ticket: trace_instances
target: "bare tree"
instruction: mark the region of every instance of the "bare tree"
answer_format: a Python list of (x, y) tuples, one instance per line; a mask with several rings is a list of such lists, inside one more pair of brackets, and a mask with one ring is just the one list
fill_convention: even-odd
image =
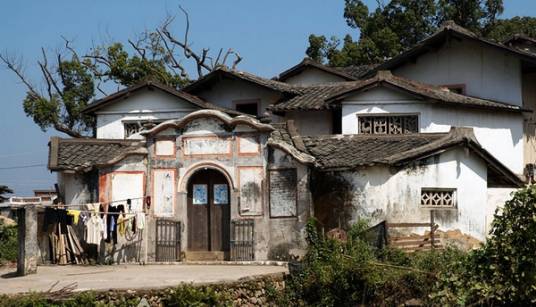
[(231, 69), (236, 69), (236, 66), (243, 60), (239, 53), (230, 48), (225, 53), (222, 58), (223, 48), (220, 48), (215, 59), (210, 56), (209, 55), (210, 48), (203, 48), (199, 54), (193, 51), (189, 42), (190, 21), (188, 12), (181, 6), (179, 6), (180, 11), (185, 15), (185, 31), (183, 41), (177, 38), (170, 32), (169, 27), (174, 21), (175, 17), (169, 16), (165, 19), (163, 23), (157, 30), (157, 32), (162, 39), (167, 52), (172, 61), (179, 69), (183, 70), (180, 62), (176, 60), (176, 55), (170, 45), (176, 46), (182, 49), (185, 58), (194, 60), (196, 64), (198, 77), (202, 77), (205, 72), (210, 72), (220, 67), (225, 66), (230, 55), (236, 57), (232, 63)]
[(213, 59), (208, 48), (204, 48), (198, 52), (194, 51), (189, 39), (190, 19), (187, 11), (179, 5), (180, 10), (185, 18), (185, 30), (183, 40), (179, 39), (169, 30), (176, 17), (169, 16), (153, 31), (146, 30), (134, 39), (127, 40), (127, 48), (118, 42), (93, 47), (89, 52), (79, 55), (71, 41), (62, 36), (64, 43), (63, 50), (47, 53), (43, 47), (41, 51), (41, 59), (37, 61), (41, 81), (38, 87), (25, 75), (21, 57), (4, 52), (0, 54), (0, 64), (5, 64), (6, 68), (12, 71), (28, 90), (23, 102), (24, 111), (44, 131), (51, 127), (72, 137), (83, 137), (94, 134), (94, 117), (85, 115), (82, 111), (96, 96), (97, 92), (102, 95), (108, 95), (101, 85), (112, 83), (119, 86), (130, 86), (146, 79), (154, 79), (169, 86), (179, 88), (189, 83), (191, 79), (183, 61), (191, 61), (195, 63), (198, 79), (205, 74), (223, 66), (232, 58), (231, 68), (235, 70), (242, 57), (230, 47), (225, 53), (222, 47)]

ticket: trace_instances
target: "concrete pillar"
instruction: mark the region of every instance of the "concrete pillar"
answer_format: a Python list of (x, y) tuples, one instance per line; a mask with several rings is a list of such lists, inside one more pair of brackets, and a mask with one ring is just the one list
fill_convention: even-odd
[(24, 276), (30, 274), (35, 274), (37, 271), (38, 251), (37, 232), (37, 208), (33, 205), (28, 205), (17, 209), (18, 227), (18, 244), (17, 273), (20, 276)]

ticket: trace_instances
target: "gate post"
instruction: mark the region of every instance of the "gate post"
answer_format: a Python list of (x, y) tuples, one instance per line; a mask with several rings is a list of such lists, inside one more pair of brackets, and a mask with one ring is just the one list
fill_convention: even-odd
[(38, 248), (37, 237), (37, 209), (34, 204), (30, 204), (17, 209), (18, 243), (17, 268), (17, 275), (22, 276), (37, 273)]

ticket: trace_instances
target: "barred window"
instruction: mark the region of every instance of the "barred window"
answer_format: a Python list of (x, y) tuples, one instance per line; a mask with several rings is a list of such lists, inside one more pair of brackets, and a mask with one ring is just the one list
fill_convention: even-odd
[(421, 188), (421, 206), (429, 208), (456, 208), (456, 189), (451, 189), (429, 188)]
[(358, 116), (359, 129), (359, 133), (366, 134), (401, 134), (418, 133), (418, 115), (376, 115), (374, 116)]

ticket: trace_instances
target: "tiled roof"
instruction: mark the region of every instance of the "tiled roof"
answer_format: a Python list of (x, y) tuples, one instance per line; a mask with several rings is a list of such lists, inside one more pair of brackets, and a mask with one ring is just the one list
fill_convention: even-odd
[(334, 68), (345, 73), (351, 75), (357, 79), (359, 79), (363, 78), (366, 74), (377, 66), (378, 65), (350, 65), (352, 66), (340, 67), (336, 67)]
[(414, 161), (435, 155), (453, 147), (460, 146), (469, 149), (471, 153), (483, 160), (488, 168), (488, 183), (494, 186), (520, 187), (524, 184), (521, 179), (480, 145), (476, 139), (471, 128), (460, 128), (452, 127), (449, 133), (428, 133), (393, 135), (345, 135), (313, 136), (301, 137), (306, 153), (314, 158), (314, 165), (317, 169), (325, 171), (342, 170), (353, 170), (357, 168), (375, 165), (383, 165), (399, 167)]
[[(279, 74), (275, 79), (280, 81), (284, 81), (291, 77), (296, 75), (308, 67), (312, 67), (317, 69), (340, 77), (347, 81), (356, 80), (358, 77), (348, 71), (344, 69), (333, 67), (328, 66), (317, 62), (309, 58), (304, 58), (301, 62)], [(355, 69), (350, 71), (355, 72)]]
[(304, 143), (308, 151), (316, 160), (316, 166), (321, 169), (347, 169), (377, 164), (385, 164), (388, 157), (426, 145), (438, 140), (446, 136), (446, 134), (415, 134), (411, 135), (347, 135), (325, 136), (314, 136), (302, 137)]
[(483, 38), (472, 32), (458, 25), (452, 21), (447, 21), (432, 35), (428, 37), (411, 48), (405, 51), (385, 62), (379, 65), (368, 73), (369, 76), (380, 70), (391, 70), (403, 64), (413, 60), (417, 57), (430, 51), (435, 49), (434, 47), (443, 43), (452, 37), (471, 40), (490, 47), (505, 51), (523, 60), (536, 64), (536, 54), (528, 53), (506, 45)]
[(292, 85), (274, 80), (268, 79), (245, 72), (241, 71), (232, 70), (224, 67), (220, 67), (187, 86), (182, 90), (189, 93), (196, 93), (208, 85), (219, 81), (223, 77), (239, 79), (256, 84), (263, 87), (279, 92), (286, 93), (297, 94), (296, 89)]
[(271, 107), (271, 110), (275, 111), (306, 110), (319, 110), (326, 109), (330, 106), (326, 102), (326, 100), (335, 95), (346, 91), (354, 87), (360, 81), (356, 81), (352, 82), (341, 82), (301, 87), (296, 87), (299, 91), (301, 93), (289, 99), (276, 104)]
[(82, 112), (90, 114), (110, 104), (125, 98), (131, 94), (142, 89), (151, 89), (155, 88), (165, 92), (176, 97), (184, 100), (202, 109), (213, 109), (222, 111), (232, 115), (238, 115), (242, 113), (215, 105), (204, 100), (196, 96), (190, 94), (184, 91), (180, 91), (173, 88), (154, 81), (147, 80), (119, 91), (113, 94), (109, 95), (86, 106)]
[(131, 140), (115, 140), (93, 139), (65, 139), (57, 137), (52, 137), (49, 146), (49, 161), (48, 166), (50, 170), (69, 170), (85, 172), (90, 170), (94, 167), (111, 165), (121, 160), (127, 156), (135, 154), (146, 155), (147, 151), (142, 142)]
[(425, 101), (439, 105), (465, 107), (472, 108), (482, 108), (506, 111), (518, 112), (525, 111), (520, 107), (515, 105), (484, 99), (462, 95), (452, 92), (445, 88), (427, 84), (392, 75), (389, 71), (378, 71), (374, 77), (365, 80), (349, 82), (332, 83), (323, 85), (303, 87), (300, 88), (300, 94), (278, 103), (272, 106), (271, 109), (276, 112), (295, 110), (316, 110), (329, 109), (336, 102), (340, 101), (346, 97), (357, 92), (370, 89), (377, 86), (384, 85), (396, 88), (417, 96)]

